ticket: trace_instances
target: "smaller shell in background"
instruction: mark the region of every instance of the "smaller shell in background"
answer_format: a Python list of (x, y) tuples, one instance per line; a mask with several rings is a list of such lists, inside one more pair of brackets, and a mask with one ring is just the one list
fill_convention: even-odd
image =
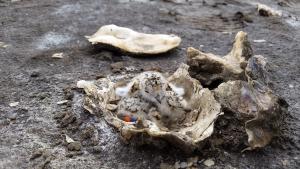
[(96, 33), (90, 36), (86, 36), (89, 42), (93, 44), (102, 44), (109, 45), (127, 52), (135, 54), (157, 54), (164, 53), (180, 45), (181, 41), (180, 37), (174, 35), (156, 34), (150, 34), (140, 33), (125, 27), (121, 27), (114, 25), (105, 25), (100, 28)]
[(276, 16), (281, 17), (282, 15), (282, 11), (280, 11), (273, 9), (270, 7), (264, 4), (262, 4), (258, 3), (257, 6), (257, 10), (259, 14), (259, 15), (267, 17), (272, 16)]

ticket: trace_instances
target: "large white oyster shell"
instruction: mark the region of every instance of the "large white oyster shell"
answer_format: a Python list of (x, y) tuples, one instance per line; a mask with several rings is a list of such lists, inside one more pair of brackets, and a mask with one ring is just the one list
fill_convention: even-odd
[(100, 28), (96, 33), (90, 36), (86, 36), (89, 42), (93, 44), (103, 44), (110, 45), (114, 47), (118, 48), (126, 52), (137, 54), (155, 54), (164, 53), (180, 45), (181, 39), (180, 37), (174, 35), (154, 34), (150, 34), (140, 33), (125, 27), (121, 27), (114, 25), (105, 25)]
[[(198, 81), (190, 77), (188, 73), (188, 65), (182, 64), (174, 74), (166, 79), (161, 73), (155, 72), (145, 72), (136, 76), (128, 83), (121, 85), (117, 82), (113, 82), (109, 78), (105, 78), (92, 82), (87, 82), (79, 81), (78, 86), (86, 91), (85, 104), (85, 108), (89, 111), (93, 113), (101, 112), (108, 123), (112, 125), (118, 129), (123, 137), (128, 140), (135, 136), (141, 135), (156, 139), (163, 139), (180, 148), (185, 151), (190, 152), (199, 147), (201, 141), (207, 138), (213, 133), (214, 123), (217, 118), (220, 114), (220, 104), (215, 100), (211, 91), (202, 87)], [(135, 116), (136, 121), (127, 122), (120, 118), (123, 113)]]

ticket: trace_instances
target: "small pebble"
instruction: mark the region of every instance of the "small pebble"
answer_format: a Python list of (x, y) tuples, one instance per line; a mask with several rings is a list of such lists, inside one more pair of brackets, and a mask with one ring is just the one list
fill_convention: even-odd
[(43, 152), (42, 156), (44, 159), (48, 159), (50, 156), (51, 158), (52, 152), (50, 149), (45, 149)]
[(54, 119), (62, 119), (66, 114), (66, 112), (58, 112), (54, 115)]
[(12, 120), (16, 120), (17, 117), (17, 113), (11, 113), (10, 115), (9, 113), (8, 119)]
[(84, 153), (81, 151), (77, 151), (79, 152), (68, 152), (70, 153), (66, 154), (67, 155), (65, 156), (70, 158), (74, 156), (81, 155)]
[(81, 143), (77, 141), (76, 141), (69, 143), (67, 147), (69, 151), (80, 151), (81, 149)]
[(183, 168), (181, 169), (186, 168), (188, 167), (188, 166), (187, 162), (181, 162), (180, 164), (180, 168)]
[(171, 165), (167, 163), (161, 163), (160, 165), (160, 169), (173, 169), (175, 168)]
[(113, 54), (112, 53), (107, 51), (102, 51), (104, 52), (100, 52), (99, 55), (103, 60), (113, 61), (111, 60), (113, 60)]
[(284, 160), (282, 160), (282, 162), (283, 166), (287, 166), (290, 162), (286, 159)]
[(30, 77), (39, 77), (40, 75), (40, 73), (35, 71), (31, 73)]
[(194, 165), (197, 165), (198, 160), (199, 160), (198, 156), (194, 156), (196, 157), (192, 157), (187, 159), (188, 167), (190, 167)]
[(100, 146), (96, 146), (92, 148), (92, 152), (95, 153), (101, 153), (102, 149), (102, 147)]
[(70, 124), (76, 121), (77, 118), (76, 117), (72, 112), (67, 112), (63, 118), (61, 120), (61, 127), (66, 127)]
[(159, 13), (163, 15), (170, 13), (168, 12), (170, 11), (166, 8), (159, 8)]
[(71, 88), (65, 88), (64, 91), (64, 98), (67, 100), (72, 100), (74, 96), (74, 93)]
[(43, 154), (44, 150), (42, 149), (38, 149), (34, 151), (30, 158), (30, 160), (31, 160), (35, 159), (39, 157)]
[(177, 169), (181, 168), (180, 167), (180, 162), (178, 161), (174, 164), (174, 168)]
[(204, 161), (204, 165), (208, 167), (210, 167), (214, 165), (215, 163), (212, 159), (208, 159)]
[(97, 80), (100, 79), (107, 77), (103, 74), (97, 74), (95, 79)]
[(94, 126), (90, 125), (88, 126), (82, 130), (81, 134), (81, 138), (84, 139), (91, 138), (94, 134), (94, 130), (96, 130)]
[(51, 94), (44, 92), (40, 93), (36, 96), (41, 100), (43, 100), (51, 96), (49, 95)]

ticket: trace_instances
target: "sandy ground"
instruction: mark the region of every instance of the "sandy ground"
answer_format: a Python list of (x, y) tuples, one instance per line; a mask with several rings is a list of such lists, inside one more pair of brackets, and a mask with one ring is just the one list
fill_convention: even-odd
[[(199, 156), (199, 168), (204, 168), (202, 161), (211, 158), (216, 164), (210, 168), (296, 168), (300, 166), (300, 94), (300, 3), (295, 0), (284, 1), (274, 0), (263, 0), (259, 1), (283, 12), (283, 18), (263, 17), (257, 14), (254, 1), (220, 0), (203, 1), (192, 0), (188, 2), (176, 3), (160, 1), (138, 0), (43, 0), (39, 1), (29, 0), (14, 1), (0, 0), (0, 67), (0, 169), (15, 168), (159, 168), (161, 163), (173, 165), (177, 161), (185, 162), (188, 157)], [(94, 79), (111, 73), (110, 64), (115, 62), (122, 61), (129, 66), (134, 66), (140, 69), (151, 66), (158, 67), (163, 71), (174, 71), (181, 62), (185, 62), (186, 48), (190, 46), (221, 55), (225, 54), (230, 50), (234, 36), (239, 29), (247, 32), (255, 53), (265, 56), (272, 65), (273, 89), (289, 103), (289, 107), (281, 135), (274, 140), (270, 145), (261, 150), (243, 153), (238, 150), (233, 150), (229, 147), (209, 148), (191, 155), (184, 155), (180, 152), (169, 147), (160, 149), (149, 146), (138, 147), (124, 144), (116, 132), (101, 119), (89, 115), (82, 110), (80, 92), (74, 92), (71, 105), (57, 105), (58, 101), (65, 100), (69, 90), (80, 79)], [(84, 36), (93, 34), (99, 27), (106, 24), (115, 24), (148, 33), (171, 33), (179, 35), (183, 40), (182, 45), (171, 53), (159, 56), (143, 57), (132, 57), (127, 55), (95, 48), (87, 42)], [(76, 140), (82, 141), (82, 150), (75, 155), (68, 151), (63, 141), (66, 133)], [(67, 128), (60, 121), (54, 119), (58, 112), (71, 111), (76, 118), (76, 122), (67, 122)], [(80, 133), (91, 125), (95, 135), (94, 142), (82, 140), (84, 136)], [(52, 54), (63, 51), (65, 57), (61, 59), (51, 58)], [(257, 43), (252, 41), (262, 39), (267, 42)], [(14, 107), (8, 105), (14, 102), (20, 102)]]

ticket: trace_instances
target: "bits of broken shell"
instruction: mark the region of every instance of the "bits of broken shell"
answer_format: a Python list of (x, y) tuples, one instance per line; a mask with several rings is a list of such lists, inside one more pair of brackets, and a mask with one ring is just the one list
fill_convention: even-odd
[(189, 158), (187, 162), (183, 162), (177, 161), (172, 168), (179, 169), (193, 168), (191, 167), (193, 166), (197, 166), (198, 157), (195, 158), (191, 157), (193, 158)]
[(66, 127), (70, 124), (76, 121), (77, 119), (77, 117), (71, 112), (59, 112), (54, 115), (54, 119), (58, 120), (59, 123), (60, 121), (61, 127)]
[(39, 77), (40, 75), (40, 73), (36, 71), (35, 71), (31, 73), (30, 76), (31, 77), (36, 78), (34, 77)]
[(63, 119), (61, 121), (62, 128), (63, 127), (67, 126), (67, 125), (72, 123), (76, 121), (76, 116), (73, 114), (69, 112), (63, 117)]
[(93, 152), (96, 153), (100, 153), (102, 151), (102, 147), (100, 146), (97, 146), (93, 147)]
[(83, 130), (81, 133), (81, 138), (84, 139), (91, 138), (94, 134), (95, 127), (93, 126), (88, 126), (84, 129)]
[(74, 94), (71, 88), (69, 87), (67, 87), (63, 89), (64, 94), (64, 98), (67, 100), (72, 100), (74, 96)]
[(79, 141), (75, 141), (70, 143), (67, 145), (68, 150), (71, 151), (80, 151), (81, 149), (81, 143)]

